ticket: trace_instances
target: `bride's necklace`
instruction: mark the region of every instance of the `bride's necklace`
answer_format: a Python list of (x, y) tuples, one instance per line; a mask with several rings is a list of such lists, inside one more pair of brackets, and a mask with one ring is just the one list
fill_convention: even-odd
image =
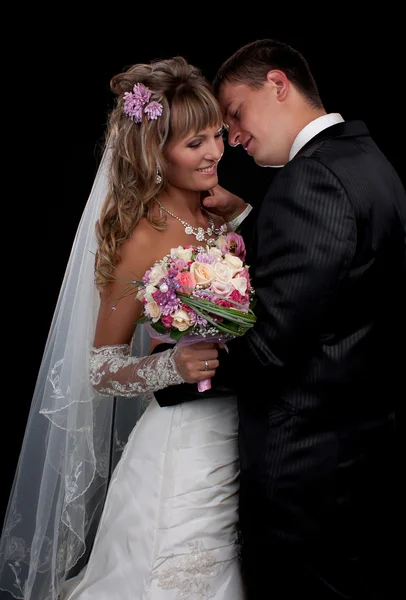
[(201, 227), (195, 227), (191, 225), (173, 213), (163, 206), (159, 200), (157, 199), (158, 206), (171, 216), (176, 219), (184, 226), (184, 230), (187, 235), (194, 235), (197, 241), (201, 242), (205, 241), (207, 245), (212, 246), (215, 244), (215, 239), (209, 237), (214, 233), (218, 237), (224, 232), (227, 226), (223, 225), (219, 228), (215, 228), (213, 217), (203, 207), (202, 209), (208, 216), (209, 222), (209, 226), (206, 230)]

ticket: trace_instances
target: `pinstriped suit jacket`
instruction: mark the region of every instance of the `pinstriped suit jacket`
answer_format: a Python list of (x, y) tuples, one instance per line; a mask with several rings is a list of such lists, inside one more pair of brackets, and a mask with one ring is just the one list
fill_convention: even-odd
[[(336, 124), (317, 135), (276, 176), (257, 214), (243, 224), (242, 234), (249, 242), (248, 258), (258, 301), (256, 308), (258, 323), (245, 337), (230, 343), (232, 362), (250, 374), (248, 388), (252, 385), (253, 372), (257, 382), (269, 384), (270, 396), (259, 400), (269, 407), (276, 398), (291, 404), (295, 410), (336, 409), (341, 413), (346, 400), (355, 409), (363, 404), (360, 398), (354, 407), (351, 395), (359, 387), (373, 389), (385, 379), (384, 390), (388, 385), (386, 369), (390, 368), (392, 375), (404, 354), (398, 350), (399, 328), (404, 328), (406, 255), (406, 207), (405, 192), (397, 174), (372, 140), (364, 123), (356, 121)], [(396, 401), (396, 393), (389, 401), (373, 403), (373, 408), (386, 412)], [(369, 398), (366, 407), (372, 407)]]
[(257, 297), (257, 325), (242, 338), (229, 344), (230, 377), (238, 373), (241, 471), (240, 516), (243, 533), (254, 556), (253, 548), (304, 548), (307, 555), (333, 552), (339, 571), (332, 579), (339, 579), (346, 572), (345, 557), (360, 555), (360, 545), (375, 547), (383, 539), (377, 532), (390, 510), (396, 481), (392, 418), (395, 409), (405, 401), (406, 227), (406, 196), (399, 177), (360, 121), (336, 124), (316, 136), (276, 175), (258, 211), (243, 225), (242, 236), (251, 241), (248, 256)]

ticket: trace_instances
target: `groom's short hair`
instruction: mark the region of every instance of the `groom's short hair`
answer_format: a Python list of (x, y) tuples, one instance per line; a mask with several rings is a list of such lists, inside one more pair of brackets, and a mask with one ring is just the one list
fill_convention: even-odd
[(285, 43), (270, 39), (263, 39), (249, 43), (238, 50), (222, 64), (215, 77), (213, 83), (215, 94), (218, 95), (224, 83), (237, 83), (244, 84), (256, 89), (263, 86), (268, 72), (275, 69), (283, 71), (298, 90), (313, 106), (322, 108), (322, 104), (317, 86), (306, 60), (302, 54)]

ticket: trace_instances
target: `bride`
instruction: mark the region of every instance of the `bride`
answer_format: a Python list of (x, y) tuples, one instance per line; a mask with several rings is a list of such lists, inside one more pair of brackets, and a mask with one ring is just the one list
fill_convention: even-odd
[[(135, 65), (112, 78), (111, 86), (118, 99), (110, 116), (105, 153), (78, 230), (46, 346), (1, 540), (1, 588), (24, 600), (146, 600), (205, 599), (244, 600), (237, 533), (238, 488), (237, 411), (234, 395), (206, 392), (201, 399), (165, 408), (159, 407), (152, 393), (165, 387), (185, 382), (192, 383), (214, 376), (218, 364), (216, 347), (209, 344), (163, 349), (145, 346), (145, 334), (133, 325), (141, 315), (142, 303), (126, 291), (130, 279), (138, 279), (172, 248), (217, 238), (224, 220), (201, 209), (201, 193), (217, 185), (217, 165), (223, 153), (222, 116), (209, 85), (197, 69), (178, 56), (170, 60)], [(145, 410), (130, 433), (121, 457), (105, 490), (121, 438), (120, 427), (130, 429), (136, 419), (132, 415), (140, 398)]]

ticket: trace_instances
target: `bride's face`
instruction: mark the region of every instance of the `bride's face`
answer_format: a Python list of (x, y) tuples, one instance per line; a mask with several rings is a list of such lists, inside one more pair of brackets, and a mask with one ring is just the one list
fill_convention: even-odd
[(212, 188), (218, 183), (217, 168), (218, 163), (224, 151), (224, 144), (222, 135), (223, 127), (211, 127), (196, 133), (192, 133), (181, 139), (170, 140), (163, 153), (167, 162), (167, 175), (168, 183), (176, 188), (198, 191), (204, 191)]

